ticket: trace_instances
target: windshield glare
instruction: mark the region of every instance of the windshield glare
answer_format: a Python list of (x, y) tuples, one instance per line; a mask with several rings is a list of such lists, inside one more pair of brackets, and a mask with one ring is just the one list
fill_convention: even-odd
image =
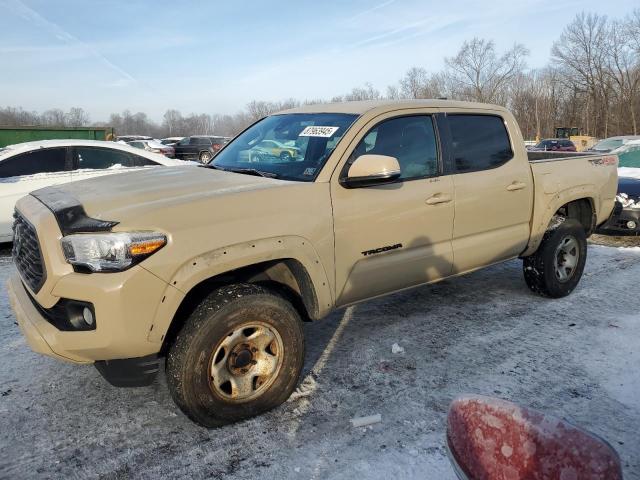
[(307, 114), (286, 114), (269, 116), (253, 125), (237, 137), (218, 153), (210, 163), (215, 167), (232, 170), (249, 169), (273, 174), (278, 178), (299, 181), (313, 181), (345, 133), (357, 117), (357, 115), (332, 113), (311, 113)]
[(618, 148), (619, 167), (640, 168), (640, 145), (628, 145), (619, 149)]
[(623, 144), (623, 139), (607, 139), (599, 142), (592, 148), (595, 150), (612, 150), (619, 147)]

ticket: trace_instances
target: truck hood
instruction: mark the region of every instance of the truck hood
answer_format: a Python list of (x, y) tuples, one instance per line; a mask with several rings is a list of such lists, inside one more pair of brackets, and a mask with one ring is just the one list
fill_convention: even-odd
[[(189, 203), (195, 208), (200, 201), (211, 201), (212, 197), (224, 197), (244, 192), (275, 188), (297, 183), (287, 181), (192, 166), (159, 168), (147, 170), (111, 175), (65, 184), (55, 188), (58, 199), (63, 193), (73, 198), (81, 205), (89, 216), (97, 219), (120, 222), (128, 218), (166, 207)], [(44, 189), (32, 193), (42, 201)]]

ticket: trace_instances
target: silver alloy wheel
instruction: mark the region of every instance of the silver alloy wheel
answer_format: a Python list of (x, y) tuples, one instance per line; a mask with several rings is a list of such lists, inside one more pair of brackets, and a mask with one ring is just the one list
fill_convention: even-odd
[(571, 235), (564, 236), (555, 251), (554, 260), (554, 268), (556, 277), (561, 283), (565, 283), (573, 277), (580, 258), (580, 249), (579, 244), (575, 237)]
[(281, 336), (273, 327), (261, 322), (251, 322), (242, 325), (227, 334), (215, 349), (210, 361), (210, 386), (215, 393), (226, 400), (239, 403), (248, 401), (261, 395), (273, 382), (277, 377), (283, 362), (284, 347)]
[(211, 154), (207, 152), (204, 152), (200, 154), (200, 161), (203, 163), (207, 163), (212, 157), (212, 155)]

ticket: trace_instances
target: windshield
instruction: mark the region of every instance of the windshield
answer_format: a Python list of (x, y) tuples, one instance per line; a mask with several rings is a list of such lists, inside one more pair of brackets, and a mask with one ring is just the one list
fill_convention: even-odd
[(594, 150), (612, 150), (617, 148), (623, 145), (623, 139), (605, 139), (595, 144), (593, 147)]
[(627, 145), (619, 149), (614, 153), (617, 153), (619, 160), (619, 167), (640, 168), (640, 145), (635, 144), (633, 145)]
[(232, 141), (216, 155), (210, 164), (221, 169), (265, 172), (276, 178), (299, 181), (313, 181), (345, 133), (357, 117), (357, 115), (332, 113), (311, 113), (307, 114), (286, 114), (269, 116), (250, 127)]

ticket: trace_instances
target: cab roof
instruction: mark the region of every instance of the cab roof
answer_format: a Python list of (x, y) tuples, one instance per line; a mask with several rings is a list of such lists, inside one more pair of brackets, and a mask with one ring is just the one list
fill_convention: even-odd
[(456, 108), (474, 110), (497, 110), (506, 111), (503, 107), (495, 105), (472, 102), (470, 102), (436, 99), (421, 99), (417, 100), (370, 100), (306, 105), (278, 112), (278, 114), (291, 113), (341, 113), (361, 115), (372, 110), (377, 110), (381, 112), (397, 110), (407, 108)]

